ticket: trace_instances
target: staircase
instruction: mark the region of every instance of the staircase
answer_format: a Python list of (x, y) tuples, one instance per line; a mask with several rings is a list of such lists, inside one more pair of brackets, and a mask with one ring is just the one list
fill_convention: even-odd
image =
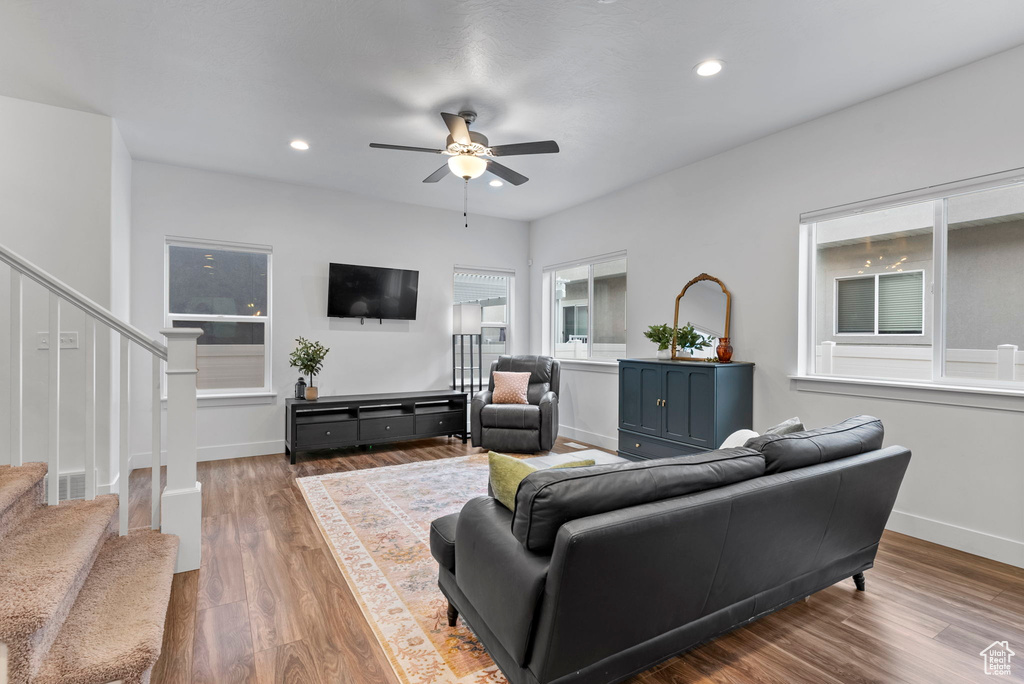
[(117, 537), (118, 496), (104, 495), (92, 500), (65, 501), (57, 506), (44, 505), (45, 464), (29, 463), (20, 467), (0, 466), (0, 624), (0, 640), (7, 648), (7, 678), (10, 684), (101, 684), (117, 681), (127, 684), (146, 683), (159, 654), (178, 546), (177, 537), (145, 529)]
[[(201, 549), (201, 487), (196, 478), (196, 340), (202, 330), (178, 328), (161, 331), (167, 342), (165, 346), (18, 255), (0, 245), (0, 262), (10, 266), (10, 414), (10, 443), (0, 445), (0, 684), (144, 684), (159, 656), (173, 573), (198, 569)], [(48, 391), (45, 434), (45, 464), (23, 461), (23, 429), (26, 410), (23, 394), (24, 373), (23, 286), (39, 285), (48, 295)], [(151, 528), (128, 530), (130, 421), (139, 404), (151, 414)], [(62, 406), (76, 399), (84, 409), (84, 499), (60, 501)], [(70, 397), (61, 397), (61, 318), (68, 306), (84, 312), (84, 388)], [(100, 401), (109, 401), (110, 413), (117, 417), (109, 442), (118, 446), (107, 489), (119, 493), (98, 495), (96, 430), (109, 428), (95, 410)], [(149, 401), (138, 402), (130, 395), (130, 352), (143, 352), (152, 362)], [(108, 361), (114, 389), (108, 397), (97, 397), (96, 379)], [(166, 487), (161, 480), (161, 455), (166, 456)], [(110, 342), (110, 359), (96, 352)], [(162, 405), (163, 389), (166, 393), (166, 410)], [(166, 426), (166, 450), (162, 436)]]

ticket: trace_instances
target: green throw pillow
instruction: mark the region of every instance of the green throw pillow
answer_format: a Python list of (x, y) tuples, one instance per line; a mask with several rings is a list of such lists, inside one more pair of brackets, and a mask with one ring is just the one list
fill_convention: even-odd
[[(491, 451), (489, 455), (489, 473), (490, 483), (494, 498), (510, 510), (514, 510), (516, 496), (520, 482), (528, 475), (539, 469), (523, 460)], [(552, 469), (590, 466), (595, 465), (594, 459), (584, 459), (553, 466)]]

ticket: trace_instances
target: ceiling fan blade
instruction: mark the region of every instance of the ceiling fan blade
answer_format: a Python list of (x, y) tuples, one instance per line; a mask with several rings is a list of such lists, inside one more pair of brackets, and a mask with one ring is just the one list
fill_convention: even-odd
[(530, 179), (511, 169), (492, 160), (488, 160), (488, 171), (502, 179), (517, 186), (526, 182)]
[(450, 172), (449, 168), (447, 164), (445, 164), (427, 177), (421, 182), (426, 183), (435, 183), (445, 177)]
[(557, 143), (551, 139), (546, 141), (542, 141), (494, 146), (490, 147), (491, 156), (504, 156), (536, 154), (557, 153), (560, 151)]
[(388, 149), (408, 151), (424, 152), (438, 154), (442, 153), (442, 150), (429, 148), (395, 145), (376, 143), (371, 143), (368, 145), (372, 148), (383, 149)]
[(441, 112), (441, 114), (449, 130), (453, 140), (459, 144), (468, 145), (471, 143), (468, 126), (465, 119), (459, 115)]

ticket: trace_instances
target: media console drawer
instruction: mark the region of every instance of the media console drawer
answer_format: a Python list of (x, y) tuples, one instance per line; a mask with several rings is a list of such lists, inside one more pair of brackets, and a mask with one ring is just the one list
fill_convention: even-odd
[(352, 442), (357, 440), (357, 429), (355, 419), (346, 421), (301, 423), (296, 424), (296, 444), (301, 445), (310, 445)]
[(378, 439), (388, 439), (414, 435), (414, 416), (398, 416), (382, 418), (372, 418), (360, 419), (359, 423), (360, 441)]
[(416, 435), (431, 435), (439, 433), (453, 432), (460, 432), (465, 430), (465, 414), (462, 412), (445, 412), (420, 415), (416, 415)]

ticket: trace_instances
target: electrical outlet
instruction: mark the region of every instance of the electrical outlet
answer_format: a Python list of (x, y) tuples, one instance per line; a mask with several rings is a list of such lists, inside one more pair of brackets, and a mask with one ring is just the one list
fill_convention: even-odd
[[(79, 349), (78, 331), (65, 331), (60, 334), (60, 349)], [(50, 346), (49, 341), (49, 333), (43, 332), (37, 333), (37, 350), (49, 350)]]

